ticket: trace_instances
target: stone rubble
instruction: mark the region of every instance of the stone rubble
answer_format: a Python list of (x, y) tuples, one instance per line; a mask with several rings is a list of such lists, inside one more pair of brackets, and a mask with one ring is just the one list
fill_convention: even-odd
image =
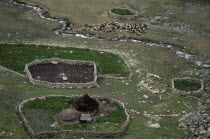
[(192, 112), (186, 114), (178, 121), (180, 122), (179, 126), (184, 128), (187, 129), (187, 128), (190, 129), (192, 135), (191, 135), (192, 137), (203, 138), (210, 138), (210, 114), (209, 110), (210, 106), (199, 106), (197, 109)]

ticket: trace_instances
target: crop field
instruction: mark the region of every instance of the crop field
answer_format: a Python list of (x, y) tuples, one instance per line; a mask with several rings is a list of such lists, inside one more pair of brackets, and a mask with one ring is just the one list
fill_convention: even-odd
[[(119, 100), (124, 103), (130, 116), (129, 126), (121, 138), (126, 139), (144, 139), (169, 138), (178, 139), (189, 138), (194, 133), (188, 128), (184, 128), (180, 126), (180, 120), (184, 115), (194, 111), (199, 106), (210, 106), (210, 68), (206, 68), (185, 59), (170, 49), (156, 46), (152, 46), (144, 43), (137, 43), (129, 41), (118, 41), (102, 40), (57, 34), (54, 31), (62, 26), (57, 22), (42, 18), (32, 9), (21, 6), (17, 6), (9, 4), (9, 0), (0, 0), (0, 89), (0, 138), (5, 139), (28, 139), (28, 135), (16, 111), (17, 105), (24, 100), (28, 98), (46, 95), (82, 95), (87, 94)], [(153, 42), (162, 42), (170, 44), (175, 44), (188, 53), (200, 58), (204, 64), (210, 64), (210, 2), (202, 0), (203, 1), (189, 0), (184, 1), (176, 0), (172, 1), (168, 0), (99, 0), (43, 0), (17, 0), (30, 5), (35, 5), (44, 8), (51, 17), (66, 18), (71, 22), (73, 29), (81, 25), (89, 24), (87, 25), (109, 22), (114, 22), (134, 24), (146, 24), (149, 28), (137, 37)], [(46, 88), (34, 85), (26, 78), (11, 71), (15, 71), (24, 75), (24, 65), (37, 59), (53, 58), (55, 57), (65, 59), (94, 61), (96, 62), (98, 73), (104, 75), (109, 75), (127, 77), (129, 76), (129, 70), (125, 62), (126, 61), (131, 71), (132, 75), (131, 80), (99, 79), (97, 82), (99, 87), (80, 90), (78, 89), (54, 89)], [(202, 97), (187, 98), (183, 96), (177, 96), (173, 94), (171, 82), (173, 78), (184, 78), (189, 77), (204, 80), (205, 85)], [(108, 11), (112, 8), (127, 8), (139, 12), (139, 17), (135, 20), (124, 20), (109, 18)], [(39, 114), (35, 109), (27, 110), (31, 117), (36, 119)], [(45, 114), (46, 110), (39, 110), (40, 113), (45, 115), (47, 120), (51, 120)], [(107, 52), (120, 53), (124, 59), (114, 54)], [(53, 137), (53, 139), (66, 139), (69, 137)], [(53, 121), (46, 121), (40, 117), (39, 121), (51, 122)], [(207, 132), (209, 128), (205, 126), (203, 130)], [(179, 83), (180, 88), (183, 88), (183, 83)], [(106, 127), (111, 129), (116, 126)], [(184, 88), (189, 85), (185, 83)], [(45, 127), (44, 125), (39, 125), (43, 127), (43, 131)], [(198, 84), (189, 84), (196, 86)], [(37, 126), (36, 122), (33, 126)]]

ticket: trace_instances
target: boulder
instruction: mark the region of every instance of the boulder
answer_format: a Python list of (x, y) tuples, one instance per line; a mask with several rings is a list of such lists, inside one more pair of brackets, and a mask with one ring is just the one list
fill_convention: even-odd
[(160, 128), (160, 124), (158, 123), (153, 124), (149, 125), (149, 127), (154, 128)]

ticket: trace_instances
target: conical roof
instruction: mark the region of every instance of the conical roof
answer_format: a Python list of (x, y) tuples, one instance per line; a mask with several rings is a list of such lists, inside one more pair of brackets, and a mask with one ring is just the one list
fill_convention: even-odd
[(98, 109), (99, 105), (99, 104), (96, 100), (92, 98), (87, 94), (84, 95), (84, 96), (77, 99), (73, 102), (73, 105), (77, 110), (85, 112), (90, 112), (94, 110)]

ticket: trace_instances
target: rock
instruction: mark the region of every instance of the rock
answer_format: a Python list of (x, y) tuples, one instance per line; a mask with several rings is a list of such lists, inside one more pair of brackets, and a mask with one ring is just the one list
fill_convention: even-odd
[(56, 127), (54, 128), (59, 127), (58, 123), (56, 121), (55, 124), (54, 122), (51, 126), (50, 124), (51, 127)]
[(62, 110), (59, 114), (59, 118), (64, 121), (71, 121), (76, 119), (80, 119), (79, 118), (81, 114), (78, 110), (74, 109), (66, 109)]
[(11, 132), (9, 132), (9, 135), (12, 136), (14, 134)]
[(65, 76), (65, 73), (61, 73), (60, 76)]
[(149, 98), (149, 96), (145, 95), (142, 96), (147, 99)]
[(183, 114), (187, 113), (185, 112), (187, 111), (182, 111)]
[(52, 64), (58, 64), (58, 62), (56, 61), (51, 61)]
[(195, 73), (196, 77), (197, 76), (201, 74), (198, 72)]
[(154, 80), (162, 80), (162, 78), (158, 75), (153, 74), (149, 73), (147, 75), (148, 78), (152, 78)]
[(68, 80), (68, 77), (64, 76), (61, 78), (65, 81)]
[(0, 84), (0, 90), (3, 90), (4, 88), (4, 86)]
[(210, 133), (210, 115), (208, 111), (206, 111), (206, 106), (203, 107), (200, 103), (199, 107), (194, 110), (193, 111), (193, 112), (185, 114), (181, 120), (180, 121), (180, 126), (185, 128), (188, 127), (193, 130), (190, 131), (194, 134), (191, 135), (195, 135), (197, 136), (198, 134), (199, 138), (201, 136), (207, 136), (208, 133)]
[(0, 133), (0, 137), (4, 135), (4, 134), (7, 132), (3, 131)]
[(205, 134), (206, 132), (206, 130), (202, 130), (201, 132), (200, 130), (200, 134)]
[(158, 123), (153, 124), (149, 125), (149, 127), (154, 128), (160, 128), (160, 124)]
[(207, 133), (210, 133), (210, 127), (208, 127)]
[(210, 137), (210, 133), (207, 133), (206, 136), (209, 137)]

